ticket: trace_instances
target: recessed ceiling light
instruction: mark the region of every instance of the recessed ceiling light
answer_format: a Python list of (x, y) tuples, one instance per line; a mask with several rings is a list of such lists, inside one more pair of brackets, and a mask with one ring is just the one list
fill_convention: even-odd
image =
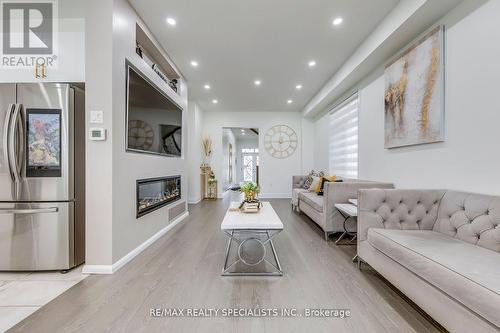
[(167, 23), (172, 26), (175, 26), (177, 22), (176, 21), (174, 18), (168, 17), (166, 20)]
[(218, 100), (217, 99), (213, 99), (212, 102), (214, 104), (218, 104)]
[(205, 84), (204, 87), (205, 90), (209, 90), (211, 88), (209, 84)]
[(313, 67), (316, 66), (316, 61), (312, 60), (313, 61), (309, 61), (308, 65), (309, 67)]
[(254, 85), (259, 86), (261, 85), (261, 81), (259, 80), (255, 80), (254, 83)]
[(194, 67), (198, 67), (199, 63), (198, 62), (193, 60), (193, 61), (190, 62), (191, 66)]
[(298, 86), (297, 84), (295, 88), (298, 90), (302, 89), (302, 85), (298, 84)]
[(245, 130), (243, 129), (241, 129), (241, 132), (245, 132)]
[(287, 99), (287, 104), (292, 104), (293, 102), (293, 100), (289, 99), (288, 101)]
[(240, 133), (243, 135), (246, 135), (245, 132)]
[(333, 25), (337, 26), (341, 24), (342, 24), (343, 20), (343, 18), (339, 17), (338, 17), (334, 19), (332, 23), (333, 23)]

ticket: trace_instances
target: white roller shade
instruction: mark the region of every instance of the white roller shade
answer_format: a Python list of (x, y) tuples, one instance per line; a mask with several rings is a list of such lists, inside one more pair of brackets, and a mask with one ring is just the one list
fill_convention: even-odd
[(330, 126), (329, 130), (330, 134), (329, 151), (329, 164), (330, 174), (350, 178), (358, 178), (358, 96), (356, 94), (331, 111), (330, 116)]

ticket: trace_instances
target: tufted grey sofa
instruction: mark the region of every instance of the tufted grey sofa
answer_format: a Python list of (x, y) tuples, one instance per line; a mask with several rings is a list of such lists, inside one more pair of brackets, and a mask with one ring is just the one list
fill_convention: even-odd
[(500, 332), (500, 197), (451, 191), (433, 190), (395, 190), (369, 189), (359, 191), (358, 202), (358, 254), (361, 259), (369, 264), (448, 330), (452, 332)]
[[(325, 240), (329, 240), (329, 234), (344, 231), (343, 226), (344, 219), (334, 206), (337, 203), (348, 203), (349, 199), (357, 198), (357, 193), (359, 189), (366, 188), (393, 188), (393, 183), (386, 183), (354, 179), (342, 178), (343, 182), (337, 182), (325, 183), (324, 191), (324, 195), (321, 196), (302, 188), (307, 176), (292, 176), (292, 206), (306, 215), (322, 228), (324, 232)], [(352, 220), (345, 224), (347, 228), (354, 231), (356, 227)]]

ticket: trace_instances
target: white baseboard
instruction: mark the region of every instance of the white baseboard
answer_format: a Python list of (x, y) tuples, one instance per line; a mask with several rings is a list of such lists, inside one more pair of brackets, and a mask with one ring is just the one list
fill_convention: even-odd
[(271, 198), (276, 198), (291, 199), (291, 194), (289, 193), (271, 193), (265, 194), (267, 193), (261, 193), (260, 195), (259, 193), (259, 198), (264, 198), (262, 199), (268, 198), (273, 199)]
[(189, 216), (189, 212), (187, 211), (178, 217), (166, 226), (126, 255), (111, 265), (84, 265), (82, 272), (84, 274), (112, 274), (117, 271), (133, 259), (156, 241), (177, 225), (179, 223), (187, 217)]
[(200, 196), (199, 198), (193, 199), (188, 199), (188, 204), (197, 204), (201, 202), (202, 200)]
[(113, 272), (113, 265), (84, 265), (83, 269), (82, 270), (82, 274), (112, 274)]

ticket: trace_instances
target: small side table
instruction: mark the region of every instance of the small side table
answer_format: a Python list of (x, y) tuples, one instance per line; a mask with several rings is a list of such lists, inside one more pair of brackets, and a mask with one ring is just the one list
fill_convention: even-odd
[(217, 199), (217, 180), (212, 180), (211, 182), (207, 181), (207, 195), (204, 199), (215, 200)]
[[(344, 231), (340, 237), (335, 241), (335, 244), (338, 245), (340, 241), (348, 235), (353, 236), (351, 240), (348, 242), (350, 243), (357, 239), (357, 232), (354, 232), (347, 230), (346, 226), (346, 222), (350, 219), (357, 220), (357, 206), (349, 203), (350, 204), (335, 204), (335, 207), (344, 218), (343, 227)], [(358, 256), (356, 255), (353, 259), (354, 262), (356, 260)]]

